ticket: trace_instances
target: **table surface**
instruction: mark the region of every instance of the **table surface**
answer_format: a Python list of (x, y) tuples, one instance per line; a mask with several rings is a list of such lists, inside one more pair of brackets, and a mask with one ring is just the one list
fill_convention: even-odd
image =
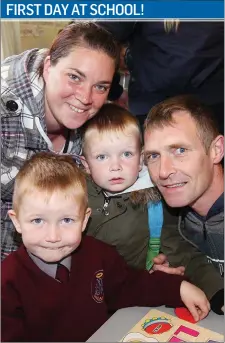
[[(105, 323), (89, 338), (87, 342), (116, 342), (120, 341), (127, 332), (143, 317), (144, 317), (151, 308), (149, 307), (132, 307), (130, 308), (126, 308), (119, 310), (110, 317), (109, 320)], [(207, 317), (201, 321), (196, 324), (200, 326), (210, 330), (214, 331), (223, 335), (224, 333), (224, 316), (217, 315), (211, 311)], [(164, 306), (154, 308), (175, 316), (173, 308), (167, 308)]]

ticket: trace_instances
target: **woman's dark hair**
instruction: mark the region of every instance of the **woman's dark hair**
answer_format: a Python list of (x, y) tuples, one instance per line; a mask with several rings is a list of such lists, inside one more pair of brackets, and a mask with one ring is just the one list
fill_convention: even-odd
[[(50, 55), (50, 60), (52, 65), (56, 65), (58, 61), (62, 58), (67, 56), (71, 51), (77, 47), (86, 47), (92, 49), (101, 51), (105, 53), (115, 61), (115, 69), (117, 69), (119, 64), (120, 50), (120, 46), (110, 33), (106, 30), (98, 25), (98, 24), (91, 21), (79, 21), (75, 22), (72, 22), (60, 31), (54, 40), (49, 50), (46, 55)], [(43, 72), (44, 60), (39, 69), (39, 75), (42, 76)]]

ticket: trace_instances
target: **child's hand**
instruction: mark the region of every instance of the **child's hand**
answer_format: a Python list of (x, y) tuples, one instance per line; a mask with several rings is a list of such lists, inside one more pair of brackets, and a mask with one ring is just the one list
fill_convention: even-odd
[(201, 320), (207, 316), (210, 310), (210, 305), (207, 299), (205, 294), (201, 289), (186, 281), (182, 281), (180, 289), (180, 292), (181, 298), (183, 302), (191, 313), (195, 320), (196, 321), (197, 321)]

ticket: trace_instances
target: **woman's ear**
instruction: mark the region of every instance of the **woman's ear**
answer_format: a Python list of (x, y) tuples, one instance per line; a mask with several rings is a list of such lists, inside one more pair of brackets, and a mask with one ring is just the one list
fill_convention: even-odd
[(82, 164), (85, 169), (85, 171), (89, 174), (91, 174), (89, 166), (87, 161), (85, 157), (83, 156), (82, 155), (80, 159)]
[(220, 163), (224, 156), (224, 136), (222, 135), (218, 135), (213, 141), (211, 144), (211, 153), (212, 159), (214, 164), (218, 164)]
[(21, 233), (21, 228), (19, 222), (17, 218), (16, 212), (14, 210), (10, 210), (9, 209), (8, 214), (14, 225), (17, 232), (20, 233)]
[(50, 56), (47, 56), (44, 61), (43, 70), (43, 77), (45, 81), (45, 83), (47, 79), (49, 74), (49, 70), (51, 66)]

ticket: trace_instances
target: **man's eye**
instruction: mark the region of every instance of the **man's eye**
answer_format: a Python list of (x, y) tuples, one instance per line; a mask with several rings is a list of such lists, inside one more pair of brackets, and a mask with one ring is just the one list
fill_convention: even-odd
[(79, 77), (75, 74), (68, 74), (69, 78), (73, 81), (77, 81), (75, 82), (80, 81), (80, 77)]
[(151, 153), (153, 154), (149, 154), (147, 158), (149, 159), (147, 160), (153, 160), (157, 158), (158, 156), (158, 154), (156, 153)]
[(159, 154), (155, 153), (151, 153), (146, 155), (145, 156), (145, 164), (147, 165), (149, 163), (153, 162), (158, 158)]
[(176, 153), (180, 155), (180, 154), (184, 154), (186, 151), (186, 149), (181, 147), (181, 148), (176, 149)]
[(100, 154), (102, 155), (98, 155), (96, 158), (96, 159), (101, 161), (106, 159), (106, 155)]
[(74, 222), (74, 220), (70, 218), (66, 218), (68, 217), (65, 218), (64, 217), (62, 221), (66, 224), (70, 224)]
[(31, 222), (36, 225), (39, 225), (43, 223), (43, 219), (39, 218), (36, 218), (31, 221)]
[(131, 152), (127, 151), (122, 154), (126, 157), (131, 157), (133, 154)]

